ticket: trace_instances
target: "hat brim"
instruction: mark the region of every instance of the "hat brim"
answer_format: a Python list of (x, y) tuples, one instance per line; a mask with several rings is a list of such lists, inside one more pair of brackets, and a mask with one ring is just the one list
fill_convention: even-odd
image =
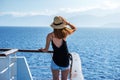
[(66, 24), (54, 25), (52, 22), (51, 27), (54, 29), (62, 29), (66, 27)]

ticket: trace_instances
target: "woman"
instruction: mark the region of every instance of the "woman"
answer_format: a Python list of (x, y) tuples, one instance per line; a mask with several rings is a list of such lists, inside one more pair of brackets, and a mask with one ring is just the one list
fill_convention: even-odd
[[(47, 36), (46, 41), (46, 45), (44, 49), (41, 48), (40, 50), (44, 52), (47, 52), (49, 48), (50, 42), (52, 43), (53, 53), (52, 61), (51, 63), (51, 67), (53, 78), (53, 80), (59, 80), (59, 73), (61, 70), (61, 80), (67, 80), (68, 75), (69, 71), (69, 66), (70, 68), (69, 63), (69, 59), (68, 52), (69, 54), (67, 46), (66, 41), (67, 36), (73, 33), (76, 29), (76, 27), (67, 21), (62, 17), (61, 16), (57, 16), (53, 18), (55, 19), (54, 20), (52, 24), (51, 25), (52, 29), (53, 27), (53, 32), (49, 33)], [(67, 25), (71, 27), (69, 28), (67, 28)]]

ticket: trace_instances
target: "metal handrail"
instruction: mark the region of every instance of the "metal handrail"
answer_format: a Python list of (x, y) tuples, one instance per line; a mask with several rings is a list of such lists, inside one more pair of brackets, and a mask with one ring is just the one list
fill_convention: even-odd
[[(0, 55), (1, 56), (7, 56), (11, 54), (15, 53), (19, 50), (17, 49), (6, 49), (6, 51), (5, 52), (1, 52)], [(1, 48), (0, 51), (3, 51)]]
[[(44, 52), (40, 50), (30, 49), (17, 49), (18, 52), (36, 52), (49, 53), (53, 53), (53, 51), (50, 51)], [(0, 48), (0, 51), (7, 51), (12, 49), (6, 48)]]

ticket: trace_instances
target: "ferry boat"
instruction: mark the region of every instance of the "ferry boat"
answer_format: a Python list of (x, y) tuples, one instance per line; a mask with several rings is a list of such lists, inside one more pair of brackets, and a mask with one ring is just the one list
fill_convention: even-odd
[[(30, 68), (25, 57), (23, 56), (17, 56), (16, 53), (19, 52), (42, 52), (38, 50), (28, 50), (12, 49), (0, 49), (1, 53), (0, 51), (0, 80), (46, 80), (41, 78), (37, 79), (37, 78), (35, 79), (30, 70)], [(83, 73), (82, 75), (82, 70), (81, 61), (79, 55), (76, 53), (71, 53), (72, 57), (71, 66), (70, 71), (71, 69), (68, 80), (84, 80)], [(47, 53), (52, 53), (52, 51), (48, 51)], [(46, 79), (48, 80), (52, 80), (52, 76), (50, 79)]]

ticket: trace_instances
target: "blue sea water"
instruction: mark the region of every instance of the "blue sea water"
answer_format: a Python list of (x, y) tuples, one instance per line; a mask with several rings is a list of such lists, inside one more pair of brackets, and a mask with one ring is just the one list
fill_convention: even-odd
[[(120, 80), (120, 28), (78, 28), (78, 29), (74, 34), (70, 35), (67, 40), (68, 46), (70, 52), (77, 52), (80, 56), (82, 63), (82, 69), (85, 80)], [(52, 30), (51, 28), (45, 27), (0, 27), (0, 48), (9, 48), (28, 49), (38, 49), (45, 46), (45, 41), (47, 34), (51, 32)], [(30, 67), (33, 66), (50, 66), (51, 56), (50, 54), (31, 53), (17, 53), (17, 55), (21, 55), (26, 57), (28, 62), (33, 76), (41, 77), (42, 76), (47, 76), (47, 78), (51, 77), (50, 69), (43, 68), (43, 70), (41, 70), (38, 68)], [(42, 74), (43, 71), (45, 71), (49, 73)], [(40, 63), (44, 60), (43, 59), (45, 60), (44, 63)], [(51, 46), (50, 49), (51, 51)]]

